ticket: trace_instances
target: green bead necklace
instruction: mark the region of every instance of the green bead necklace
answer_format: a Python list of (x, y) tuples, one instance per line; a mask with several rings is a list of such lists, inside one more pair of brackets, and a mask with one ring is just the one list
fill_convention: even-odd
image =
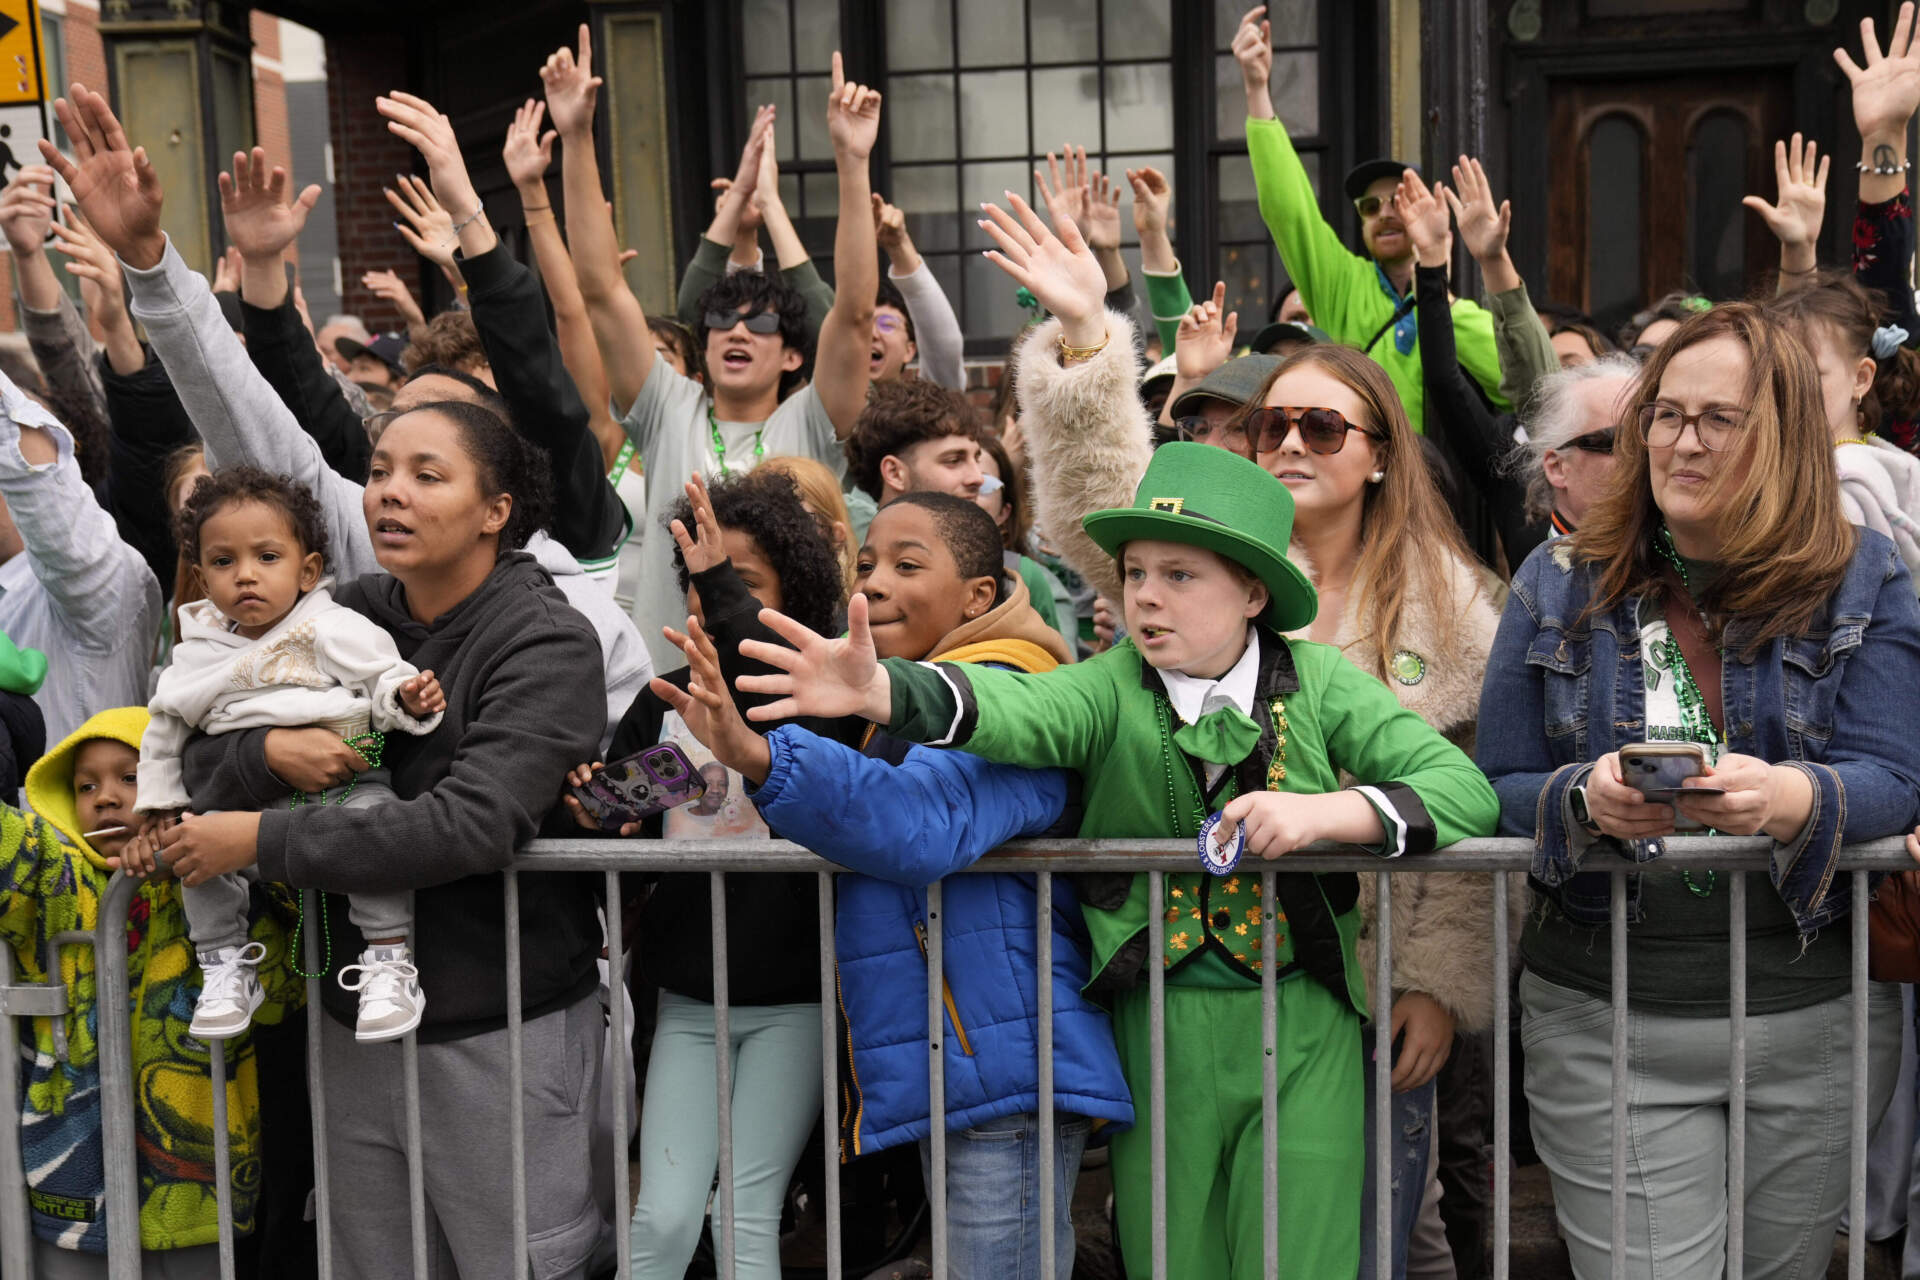
[[(1666, 633), (1660, 643), (1669, 668), (1676, 676), (1675, 694), (1679, 705), (1681, 723), (1688, 740), (1709, 747), (1717, 755), (1722, 742), (1712, 723), (1706, 702), (1669, 622)], [(1663, 526), (1656, 540), (1656, 548), (1675, 568), (1690, 596), (1692, 589), (1686, 565), (1675, 549), (1670, 531)], [(1689, 872), (1683, 869), (1682, 876), (1687, 889), (1697, 897), (1705, 898), (1713, 892), (1717, 877), (1714, 871), (1708, 869), (1705, 889), (1694, 883)], [(1707, 835), (1718, 834), (1709, 828)]]
[[(711, 400), (708, 401), (708, 412), (711, 441), (715, 454), (719, 471), (725, 473), (726, 463), (726, 447), (718, 425), (717, 417)], [(764, 424), (756, 434), (754, 449), (754, 457), (756, 465), (765, 457)]]
[[(296, 895), (296, 925), (288, 944), (289, 967), (299, 977), (310, 980), (323, 977), (331, 971), (331, 943), (326, 892), (319, 892), (323, 947), (323, 962), (319, 972), (308, 973), (300, 964), (302, 932), (305, 926), (303, 896)], [(370, 730), (366, 733), (343, 739), (373, 769), (381, 768), (385, 737), (379, 730)], [(335, 804), (343, 805), (356, 787), (359, 775), (356, 774), (345, 786)], [(290, 800), (290, 811), (310, 803), (307, 793), (295, 791)]]

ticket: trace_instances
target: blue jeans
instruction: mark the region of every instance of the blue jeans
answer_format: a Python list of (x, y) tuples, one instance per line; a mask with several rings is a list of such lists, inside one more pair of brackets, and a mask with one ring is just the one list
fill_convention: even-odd
[[(1392, 1129), (1391, 1277), (1403, 1280), (1407, 1273), (1408, 1245), (1420, 1213), (1428, 1181), (1436, 1084), (1432, 1079), (1417, 1089), (1392, 1095), (1389, 1107)], [(1361, 1214), (1362, 1235), (1359, 1280), (1375, 1280), (1377, 1254), (1375, 1249), (1376, 1141), (1373, 1042), (1371, 1029), (1365, 1035), (1362, 1057), (1366, 1083), (1365, 1126), (1366, 1169)]]
[[(1041, 1273), (1041, 1245), (1038, 1114), (1008, 1115), (965, 1130), (948, 1131), (946, 1138), (948, 1280), (1037, 1280)], [(1092, 1124), (1088, 1118), (1056, 1112), (1054, 1139), (1054, 1203), (1056, 1276), (1072, 1276), (1075, 1245), (1071, 1214), (1073, 1189)], [(919, 1141), (922, 1168), (930, 1196), (932, 1188), (930, 1138)]]

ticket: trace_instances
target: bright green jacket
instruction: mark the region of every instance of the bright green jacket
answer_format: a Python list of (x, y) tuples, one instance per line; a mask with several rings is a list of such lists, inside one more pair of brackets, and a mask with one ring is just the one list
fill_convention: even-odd
[[(1422, 366), (1412, 308), (1398, 327), (1388, 327), (1399, 303), (1382, 269), (1371, 258), (1349, 251), (1323, 217), (1311, 182), (1281, 122), (1248, 118), (1248, 147), (1262, 215), (1287, 271), (1315, 325), (1341, 343), (1364, 348), (1389, 373), (1415, 430), (1423, 431), (1424, 397)], [(1501, 410), (1511, 407), (1500, 391), (1501, 374), (1491, 315), (1475, 303), (1462, 299), (1454, 303), (1452, 313), (1459, 362)]]
[[(1192, 847), (1207, 809), (1188, 759), (1169, 740), (1178, 724), (1162, 687), (1129, 639), (1091, 660), (1035, 675), (968, 664), (921, 665), (889, 660), (894, 703), (887, 732), (904, 739), (962, 748), (996, 763), (1073, 769), (1083, 778), (1082, 838), (1169, 838), (1174, 847)], [(1263, 728), (1256, 764), (1269, 789), (1302, 794), (1330, 793), (1343, 787), (1343, 776), (1390, 791), (1396, 783), (1419, 798), (1436, 846), (1493, 833), (1499, 806), (1489, 783), (1467, 756), (1331, 647), (1261, 632), (1262, 645), (1284, 644), (1290, 665), (1262, 656), (1263, 687), (1254, 718)], [(1353, 1008), (1364, 1015), (1368, 1003), (1354, 948), (1359, 922), (1349, 877), (1282, 876), (1281, 901), (1291, 919), (1278, 926), (1276, 961), (1340, 981)], [(1194, 920), (1192, 904), (1203, 900), (1201, 872), (1166, 875), (1164, 908), (1169, 914), (1162, 965), (1173, 970), (1215, 941), (1224, 965), (1251, 983), (1259, 982), (1257, 895), (1221, 881), (1222, 897)], [(1125, 987), (1145, 962), (1148, 887), (1145, 876), (1131, 876), (1122, 896), (1087, 895), (1084, 910), (1093, 950), (1090, 989)], [(1274, 766), (1274, 722), (1269, 698), (1281, 703), (1284, 741), (1279, 770)], [(1242, 864), (1256, 887), (1265, 864), (1256, 858)], [(1338, 947), (1331, 964), (1315, 968), (1313, 956)], [(1233, 906), (1220, 924), (1215, 911)]]

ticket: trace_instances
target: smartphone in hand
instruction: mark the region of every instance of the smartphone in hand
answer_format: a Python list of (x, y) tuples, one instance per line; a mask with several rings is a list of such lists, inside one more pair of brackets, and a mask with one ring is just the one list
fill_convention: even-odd
[(601, 830), (617, 833), (624, 826), (701, 798), (707, 790), (698, 770), (679, 748), (669, 743), (651, 747), (626, 758), (606, 764), (583, 785), (572, 788), (572, 793)]
[[(1672, 805), (1682, 795), (1725, 795), (1725, 789), (1717, 786), (1682, 787), (1683, 781), (1706, 774), (1708, 766), (1705, 747), (1697, 743), (1675, 742), (1652, 742), (1623, 746), (1619, 753), (1622, 776), (1625, 784), (1641, 792), (1648, 801)], [(1684, 814), (1675, 807), (1675, 831), (1699, 831), (1707, 828)]]

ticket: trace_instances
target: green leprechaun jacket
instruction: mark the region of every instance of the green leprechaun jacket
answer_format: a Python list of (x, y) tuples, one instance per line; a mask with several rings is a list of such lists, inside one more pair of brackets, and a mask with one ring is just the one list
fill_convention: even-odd
[[(1163, 838), (1194, 848), (1200, 823), (1235, 795), (1257, 788), (1312, 795), (1341, 789), (1343, 776), (1373, 804), (1387, 833), (1382, 856), (1420, 853), (1494, 830), (1499, 806), (1491, 787), (1469, 758), (1328, 645), (1282, 638), (1263, 626), (1255, 628), (1261, 652), (1253, 719), (1260, 729), (1259, 744), (1206, 795), (1204, 768), (1172, 743), (1179, 723), (1160, 678), (1129, 640), (1089, 661), (1037, 675), (976, 666), (887, 661), (893, 697), (889, 732), (906, 740), (963, 748), (994, 762), (1075, 770), (1083, 780), (1081, 837)], [(1357, 882), (1352, 874), (1277, 876), (1276, 955), (1260, 955), (1258, 871), (1217, 878), (1198, 870), (1165, 876), (1166, 944), (1161, 964), (1171, 972), (1205, 954), (1254, 985), (1269, 962), (1284, 976), (1304, 971), (1366, 1015), (1365, 987), (1355, 956)], [(1088, 995), (1103, 999), (1136, 983), (1146, 964), (1148, 881), (1141, 875), (1091, 877), (1082, 894), (1094, 954)]]

